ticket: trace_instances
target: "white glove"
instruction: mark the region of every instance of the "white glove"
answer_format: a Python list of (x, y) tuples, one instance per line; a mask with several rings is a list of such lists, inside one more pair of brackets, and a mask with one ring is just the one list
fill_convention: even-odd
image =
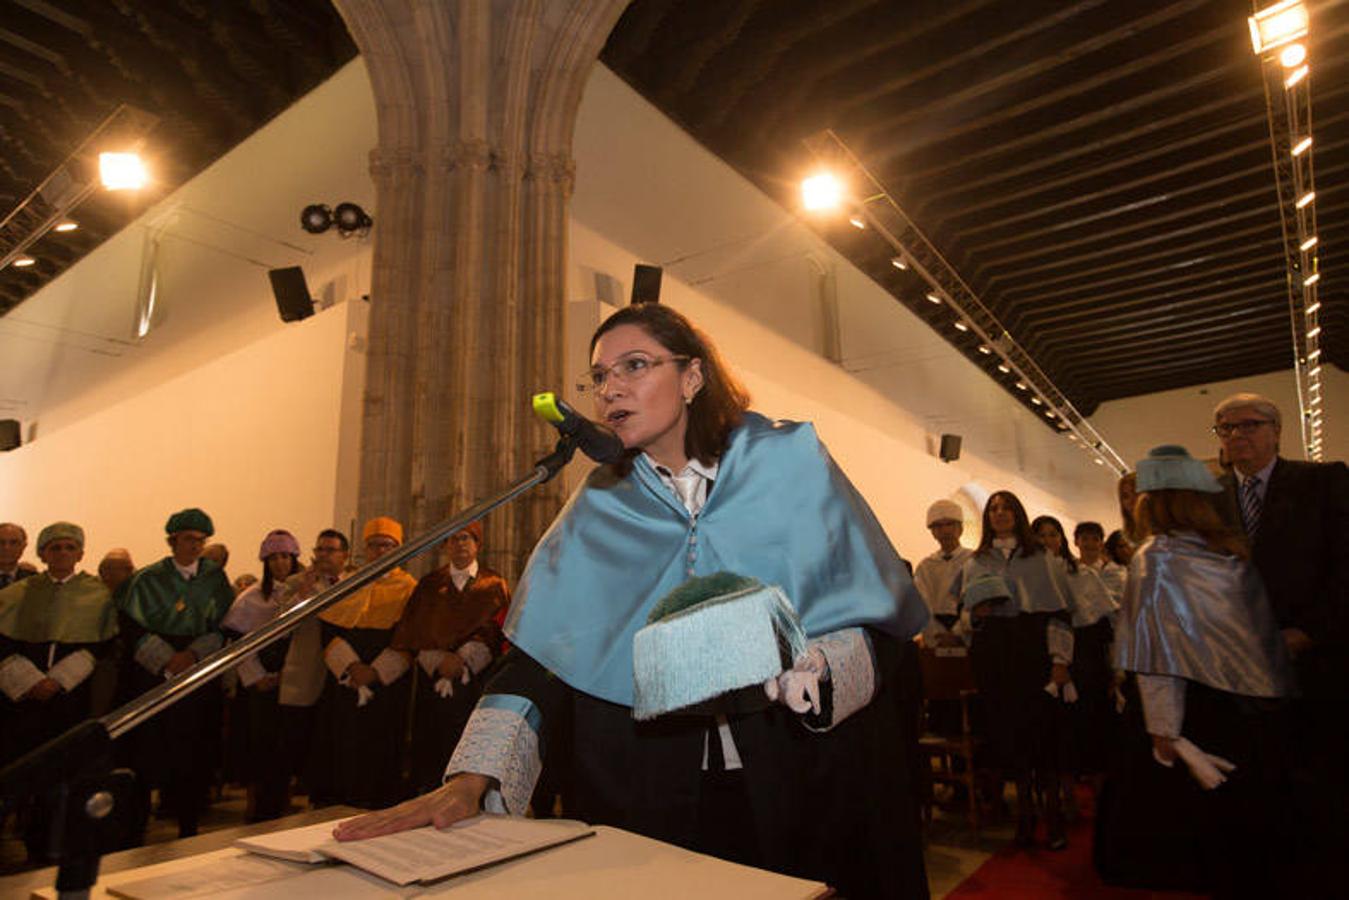
[(1125, 696), (1118, 686), (1113, 687), (1114, 703), (1117, 714), (1122, 714), (1126, 707), (1127, 701)]
[[(454, 692), (452, 680), (446, 677), (442, 677), (435, 682), (434, 689), (441, 699), (452, 697)], [(466, 676), (464, 683), (467, 683)]]
[(823, 653), (817, 648), (812, 648), (796, 659), (794, 667), (764, 682), (764, 689), (769, 701), (780, 702), (799, 715), (811, 711), (817, 715), (821, 712), (819, 682), (828, 677), (828, 665)]
[(473, 675), (480, 674), (492, 661), (491, 651), (486, 644), (476, 640), (467, 642), (459, 647), (456, 652), (466, 664), (465, 679), (463, 683), (468, 684), (469, 669)]
[(358, 694), (357, 703), (358, 708), (366, 706), (374, 696), (374, 691), (367, 686), (360, 686), (356, 689)]
[(1187, 739), (1182, 737), (1175, 740), (1174, 747), (1178, 756), (1185, 762), (1196, 781), (1206, 790), (1214, 790), (1226, 781), (1226, 774), (1235, 770), (1236, 765), (1221, 757), (1206, 753)]

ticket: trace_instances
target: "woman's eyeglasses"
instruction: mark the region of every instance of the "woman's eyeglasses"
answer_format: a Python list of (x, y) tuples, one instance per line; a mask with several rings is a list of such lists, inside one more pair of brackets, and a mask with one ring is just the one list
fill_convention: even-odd
[(668, 362), (687, 362), (691, 357), (684, 355), (672, 355), (664, 357), (651, 357), (641, 354), (624, 356), (610, 366), (596, 365), (579, 377), (576, 387), (583, 394), (595, 393), (601, 390), (611, 377), (622, 383), (633, 383), (645, 377), (655, 368)]

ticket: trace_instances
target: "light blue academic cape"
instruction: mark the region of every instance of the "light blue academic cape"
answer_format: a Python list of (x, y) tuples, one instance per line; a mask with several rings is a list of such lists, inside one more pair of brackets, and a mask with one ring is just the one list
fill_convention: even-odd
[(522, 577), (505, 629), (509, 640), (575, 689), (627, 707), (633, 704), (633, 637), (658, 599), (690, 577), (728, 571), (781, 587), (795, 606), (808, 638), (849, 627), (869, 626), (906, 640), (925, 628), (929, 615), (901, 560), (867, 504), (830, 457), (810, 424), (771, 420), (751, 412), (733, 433), (702, 511), (693, 519), (643, 456), (635, 459), (631, 474), (618, 479), (608, 467), (598, 468), (574, 495), (535, 548)]

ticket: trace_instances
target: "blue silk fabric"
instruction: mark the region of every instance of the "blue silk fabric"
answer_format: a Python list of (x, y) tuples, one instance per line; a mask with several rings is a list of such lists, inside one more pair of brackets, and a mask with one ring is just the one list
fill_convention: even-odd
[(727, 571), (781, 587), (796, 609), (808, 638), (848, 627), (870, 626), (907, 640), (924, 628), (929, 615), (902, 562), (867, 504), (830, 457), (810, 424), (776, 421), (751, 412), (733, 433), (702, 511), (692, 519), (643, 454), (628, 475), (618, 478), (608, 466), (595, 470), (541, 539), (526, 567), (505, 630), (511, 641), (575, 689), (627, 707), (633, 704), (633, 637), (658, 599), (690, 577)]
[(1284, 697), (1291, 692), (1291, 677), (1285, 649), (1260, 577), (1250, 563), (1209, 550), (1196, 534), (1157, 535), (1142, 544), (1132, 558), (1118, 622), (1115, 654), (1117, 667), (1129, 672), (1187, 678), (1224, 692), (1259, 697)]
[(1009, 602), (993, 604), (989, 614), (998, 617), (1013, 617), (1021, 613), (1051, 613), (1070, 608), (1072, 593), (1065, 567), (1041, 551), (1025, 557), (1018, 546), (1010, 558), (1004, 558), (999, 550), (990, 548), (975, 554), (964, 564), (960, 577), (952, 586), (952, 592), (959, 596), (963, 591), (963, 585), (971, 583), (980, 575), (991, 574), (1004, 579), (1014, 594)]

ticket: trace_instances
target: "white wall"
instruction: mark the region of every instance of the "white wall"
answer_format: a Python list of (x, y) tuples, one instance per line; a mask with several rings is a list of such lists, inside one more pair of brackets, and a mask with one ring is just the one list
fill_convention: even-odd
[(127, 546), (139, 565), (166, 555), (163, 526), (170, 512), (189, 506), (203, 507), (214, 519), (217, 535), (234, 553), (231, 572), (258, 571), (255, 551), (265, 532), (283, 526), (307, 541), (334, 521), (338, 434), (348, 307), (342, 304), (161, 383), (5, 455), (0, 470), (0, 493), (6, 497), (6, 517), (36, 528), (59, 518), (78, 522), (87, 530), (86, 565), (92, 570), (103, 552), (114, 546)]

